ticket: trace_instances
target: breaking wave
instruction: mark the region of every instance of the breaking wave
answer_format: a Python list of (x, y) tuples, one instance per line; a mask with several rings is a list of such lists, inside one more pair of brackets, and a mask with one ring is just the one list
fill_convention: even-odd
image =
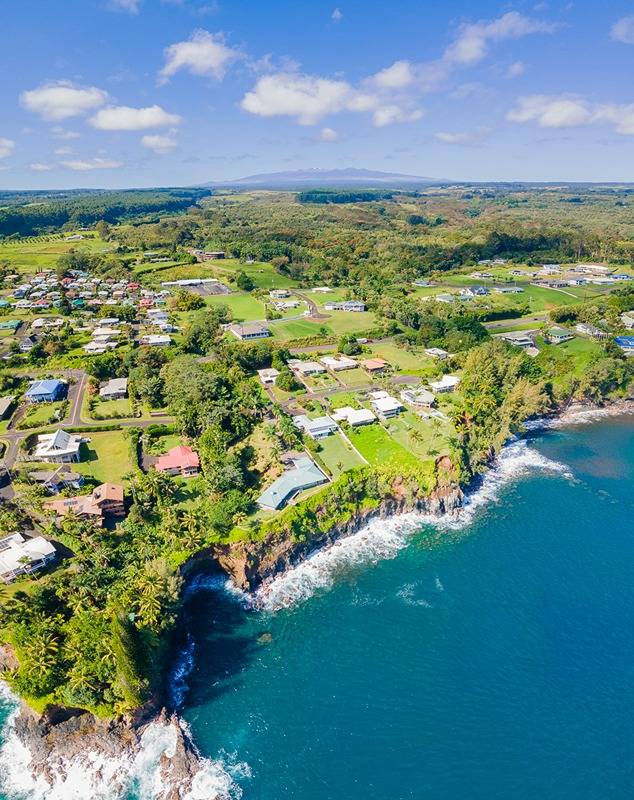
[(11, 800), (122, 800), (156, 800), (169, 797), (181, 800), (239, 800), (243, 793), (236, 780), (249, 774), (248, 766), (228, 760), (201, 759), (201, 768), (188, 788), (166, 785), (161, 771), (162, 761), (173, 758), (176, 752), (177, 732), (173, 725), (154, 722), (147, 726), (142, 735), (140, 747), (119, 758), (109, 757), (102, 753), (88, 752), (74, 758), (50, 765), (50, 782), (42, 776), (34, 776), (31, 767), (31, 754), (15, 733), (13, 722), (19, 710), (19, 701), (4, 684), (0, 683), (0, 708), (7, 716), (2, 733), (3, 744), (0, 748), (0, 793)]
[(574, 477), (567, 467), (544, 456), (523, 440), (516, 440), (505, 447), (493, 467), (488, 471), (478, 487), (466, 495), (463, 507), (456, 512), (442, 516), (420, 513), (410, 513), (387, 519), (375, 519), (357, 532), (317, 551), (304, 561), (282, 573), (256, 590), (251, 599), (253, 606), (261, 610), (274, 611), (293, 606), (313, 596), (317, 591), (329, 589), (342, 574), (359, 565), (371, 565), (382, 560), (394, 558), (411, 540), (412, 535), (427, 525), (443, 530), (456, 530), (469, 526), (480, 509), (498, 500), (501, 489), (506, 485), (535, 472), (549, 473), (570, 480)]

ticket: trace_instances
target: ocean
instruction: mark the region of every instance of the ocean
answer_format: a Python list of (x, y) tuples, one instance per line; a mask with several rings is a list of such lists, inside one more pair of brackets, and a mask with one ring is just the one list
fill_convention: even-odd
[[(631, 797), (634, 772), (634, 515), (634, 417), (623, 415), (544, 430), (506, 448), (498, 464), (471, 495), (462, 519), (433, 520), (412, 516), (377, 522), (277, 578), (252, 599), (213, 583), (191, 594), (189, 605), (190, 648), (181, 661), (174, 688), (182, 702), (182, 714), (209, 766), (194, 797), (256, 800), (515, 799), (617, 800)], [(3, 798), (43, 798), (118, 797), (84, 775), (50, 789), (29, 787), (24, 764), (13, 768)], [(133, 787), (119, 797), (152, 797), (152, 766), (165, 743), (149, 740), (144, 764), (128, 765)], [(5, 775), (18, 750), (7, 724), (0, 766)]]

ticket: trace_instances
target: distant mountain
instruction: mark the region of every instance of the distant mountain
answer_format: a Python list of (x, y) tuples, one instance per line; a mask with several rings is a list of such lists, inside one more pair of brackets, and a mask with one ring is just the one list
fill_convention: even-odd
[(337, 169), (325, 169), (314, 168), (308, 169), (259, 174), (244, 177), (231, 181), (218, 181), (202, 184), (206, 187), (227, 186), (280, 187), (350, 185), (363, 185), (367, 186), (384, 185), (421, 184), (437, 183), (437, 179), (396, 173), (389, 173), (372, 170), (351, 168)]

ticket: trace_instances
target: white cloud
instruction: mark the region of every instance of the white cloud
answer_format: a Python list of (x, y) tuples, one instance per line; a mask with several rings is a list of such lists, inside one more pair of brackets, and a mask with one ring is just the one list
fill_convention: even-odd
[(171, 131), (169, 134), (163, 135), (146, 135), (141, 138), (141, 143), (145, 148), (150, 149), (159, 154), (165, 154), (171, 152), (177, 145), (175, 137), (175, 131)]
[(72, 154), (73, 152), (73, 148), (69, 147), (61, 147), (54, 150), (54, 154), (61, 156), (67, 156)]
[(522, 61), (517, 61), (510, 64), (507, 69), (505, 76), (508, 79), (512, 79), (518, 77), (522, 75), (526, 72), (526, 66)]
[(5, 158), (11, 155), (13, 151), (16, 143), (12, 140), (7, 138), (0, 138), (0, 158)]
[(47, 120), (58, 121), (72, 117), (83, 115), (103, 105), (109, 97), (106, 92), (95, 87), (79, 87), (67, 81), (60, 81), (45, 84), (35, 89), (22, 92), (20, 96), (20, 101), (23, 107)]
[(333, 129), (329, 127), (323, 127), (320, 132), (320, 139), (325, 142), (333, 142), (337, 140), (338, 136), (337, 132)]
[(89, 160), (77, 160), (61, 161), (63, 167), (75, 171), (82, 171), (80, 172), (102, 169), (114, 169), (122, 167), (123, 163), (119, 161), (97, 157)]
[(110, 0), (108, 6), (111, 10), (118, 11), (123, 11), (132, 14), (138, 14), (141, 6), (141, 0)]
[(533, 95), (519, 98), (516, 108), (507, 113), (507, 119), (512, 122), (523, 123), (534, 121), (542, 128), (559, 128), (572, 127), (587, 124), (593, 121), (593, 115), (588, 105), (583, 99), (572, 97), (561, 97), (541, 95)]
[(149, 107), (137, 108), (125, 106), (113, 106), (102, 109), (89, 120), (91, 125), (99, 130), (118, 131), (134, 131), (178, 125), (181, 121), (181, 117), (175, 114), (170, 114), (157, 104)]
[(453, 132), (446, 132), (442, 131), (435, 133), (435, 138), (442, 143), (450, 145), (471, 146), (477, 144), (487, 137), (491, 132), (491, 128), (482, 127), (473, 131)]
[(336, 22), (338, 22), (342, 20), (344, 15), (343, 14), (341, 10), (337, 7), (333, 11), (331, 15), (331, 19)]
[(36, 162), (29, 165), (29, 169), (36, 172), (43, 172), (50, 171), (54, 169), (54, 165), (40, 162)]
[(555, 26), (540, 20), (527, 17), (516, 11), (511, 11), (494, 20), (471, 23), (467, 23), (460, 26), (457, 38), (446, 50), (443, 57), (446, 62), (462, 65), (472, 65), (481, 61), (487, 54), (490, 43), (506, 40), (520, 38), (533, 33), (549, 33), (555, 31)]
[(250, 113), (265, 117), (288, 116), (295, 118), (298, 123), (304, 125), (313, 125), (324, 117), (344, 110), (349, 107), (353, 97), (352, 87), (344, 81), (292, 73), (284, 72), (261, 77), (253, 89), (245, 95), (240, 106)]
[(80, 138), (80, 134), (78, 132), (66, 130), (60, 126), (54, 126), (51, 130), (52, 135), (56, 138), (64, 140), (72, 140)]
[(516, 108), (507, 113), (507, 119), (517, 123), (536, 122), (541, 128), (557, 128), (576, 127), (595, 124), (608, 124), (613, 126), (616, 133), (623, 135), (634, 135), (634, 104), (619, 105), (615, 104), (591, 104), (583, 98), (536, 95), (519, 98)]
[(634, 15), (630, 15), (619, 19), (613, 26), (611, 30), (611, 36), (616, 41), (627, 44), (634, 44)]
[(422, 109), (415, 109), (411, 111), (406, 110), (396, 105), (388, 105), (382, 106), (376, 109), (373, 115), (373, 122), (376, 127), (383, 127), (391, 124), (415, 121), (419, 119), (424, 115)]
[(401, 60), (384, 69), (373, 75), (370, 81), (378, 87), (386, 89), (404, 88), (412, 84), (415, 80), (415, 74), (409, 61)]
[(189, 40), (184, 41), (173, 44), (165, 49), (165, 64), (159, 74), (159, 82), (163, 83), (180, 70), (185, 70), (197, 76), (204, 76), (222, 80), (229, 65), (234, 62), (244, 57), (239, 50), (226, 45), (223, 33), (211, 33), (202, 29), (195, 30)]

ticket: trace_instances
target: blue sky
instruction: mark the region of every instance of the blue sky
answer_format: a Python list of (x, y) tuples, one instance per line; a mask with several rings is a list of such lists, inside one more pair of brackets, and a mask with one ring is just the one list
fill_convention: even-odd
[(505, 3), (446, 0), (442, 3), (401, 0), (395, 3), (354, 0), (63, 0), (3, 0), (0, 16), (4, 41), (0, 53), (0, 186), (4, 188), (121, 187), (193, 184), (262, 172), (312, 167), (337, 168), (352, 166), (459, 180), (634, 180), (634, 1), (603, 3), (593, 1)]

